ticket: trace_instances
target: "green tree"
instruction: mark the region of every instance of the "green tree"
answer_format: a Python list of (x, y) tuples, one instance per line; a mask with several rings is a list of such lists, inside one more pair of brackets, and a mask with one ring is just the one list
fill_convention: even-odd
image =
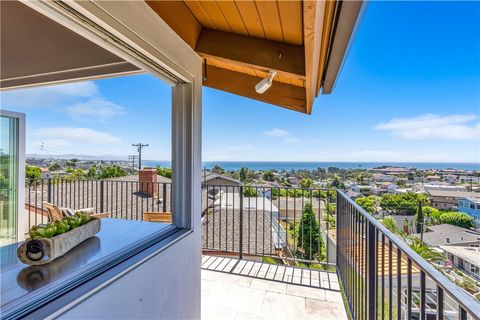
[(377, 212), (378, 210), (376, 197), (368, 196), (370, 197), (364, 197), (358, 198), (354, 201), (369, 213), (372, 214), (373, 214)]
[(172, 169), (170, 168), (158, 166), (156, 168), (158, 176), (159, 175), (168, 178), (172, 179)]
[(423, 244), (418, 238), (412, 238), (411, 240), (410, 247), (418, 254), (423, 258), (428, 261), (430, 262), (441, 261), (445, 261), (445, 257), (439, 252), (436, 251), (432, 248), (428, 246)]
[(98, 174), (96, 165), (93, 165), (89, 167), (87, 171), (86, 176), (90, 178), (95, 178), (97, 175)]
[(72, 180), (76, 180), (84, 178), (86, 175), (85, 171), (79, 168), (75, 169), (70, 168), (66, 170), (69, 174), (68, 179)]
[(49, 168), (49, 171), (56, 171), (61, 169), (61, 165), (60, 167), (59, 163), (55, 162), (52, 162), (48, 168)]
[(420, 194), (409, 192), (402, 194), (386, 194), (382, 196), (380, 203), (381, 207), (388, 212), (397, 214), (401, 214), (414, 215), (417, 211), (417, 207), (419, 202), (426, 204), (428, 203), (428, 197), (424, 194)]
[(40, 180), (42, 171), (41, 170), (39, 167), (27, 165), (26, 167), (25, 174), (25, 178), (27, 182), (35, 182)]
[(248, 173), (249, 169), (244, 167), (242, 167), (239, 172), (239, 175), (240, 181), (244, 183), (247, 182), (248, 178)]
[(113, 166), (109, 166), (103, 167), (102, 168), (98, 176), (99, 179), (106, 179), (118, 177), (126, 176), (127, 174), (125, 170), (122, 167), (114, 165)]
[(313, 260), (318, 259), (322, 261), (326, 259), (325, 249), (325, 245), (321, 236), (320, 232), (320, 228), (315, 216), (311, 203), (306, 203), (302, 215), (298, 228), (297, 233), (297, 241), (299, 253), (303, 259)]
[(222, 175), (225, 174), (225, 170), (221, 167), (217, 165), (216, 165), (212, 168), (212, 172), (214, 172), (214, 173)]
[(273, 172), (270, 170), (263, 172), (263, 180), (268, 181), (273, 181), (275, 180), (275, 176)]
[(429, 223), (436, 224), (440, 223), (440, 217), (442, 213), (439, 209), (429, 206), (424, 206), (423, 209), (423, 213)]
[(397, 184), (398, 187), (402, 187), (401, 188), (406, 186), (406, 181), (405, 179), (402, 179), (398, 180), (396, 184)]
[(308, 189), (312, 188), (313, 184), (313, 180), (309, 178), (305, 178), (301, 179), (301, 180), (299, 184), (300, 188)]
[(72, 168), (72, 169), (76, 168), (77, 164), (79, 161), (80, 160), (73, 158), (75, 159), (71, 159), (66, 162), (64, 166), (67, 168)]
[(342, 181), (339, 176), (335, 175), (330, 185), (331, 185), (331, 187), (340, 189), (344, 189), (345, 187), (344, 183)]
[(415, 221), (417, 234), (418, 233), (423, 233), (424, 229), (424, 212), (422, 208), (422, 204), (423, 203), (419, 202)]
[(453, 225), (464, 228), (471, 228), (473, 225), (473, 221), (474, 221), (473, 217), (472, 217), (465, 213), (461, 212), (446, 212), (441, 214), (440, 218), (440, 222)]

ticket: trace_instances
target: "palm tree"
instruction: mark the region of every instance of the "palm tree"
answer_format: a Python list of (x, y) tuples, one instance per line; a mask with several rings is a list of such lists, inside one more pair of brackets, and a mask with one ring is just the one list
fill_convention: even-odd
[(418, 238), (411, 238), (411, 240), (410, 247), (418, 254), (424, 259), (429, 262), (441, 261), (445, 261), (446, 260), (444, 256), (439, 252), (435, 251), (435, 250), (428, 246), (423, 244)]

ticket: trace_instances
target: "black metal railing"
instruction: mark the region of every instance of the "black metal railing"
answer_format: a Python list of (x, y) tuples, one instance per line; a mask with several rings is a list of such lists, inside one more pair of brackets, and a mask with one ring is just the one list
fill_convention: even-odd
[(480, 313), (480, 304), (445, 277), (442, 273), (412, 250), (409, 245), (399, 238), (363, 209), (341, 191), (337, 191), (337, 232), (337, 271), (342, 283), (347, 301), (353, 319), (460, 319), (479, 319)]
[[(334, 266), (336, 254), (334, 241), (335, 221), (335, 190), (279, 187), (213, 185), (204, 184), (202, 188), (202, 245), (204, 252), (236, 256), (240, 258), (257, 257), (269, 257), (291, 263), (311, 265), (316, 264), (329, 265)], [(171, 212), (172, 187), (170, 183), (148, 183), (147, 188), (148, 193), (143, 192), (142, 184), (137, 181), (97, 180), (83, 180), (63, 178), (54, 178), (28, 182), (26, 189), (26, 207), (28, 214), (28, 226), (49, 222), (44, 202), (49, 202), (61, 207), (67, 207), (77, 210), (85, 208), (94, 208), (95, 212), (108, 212), (112, 218), (143, 220), (144, 212)]]
[(142, 183), (135, 181), (101, 180), (83, 179), (52, 178), (27, 182), (26, 188), (25, 205), (28, 213), (27, 220), (28, 227), (48, 222), (47, 211), (42, 202), (49, 202), (61, 207), (66, 207), (77, 210), (93, 207), (96, 213), (108, 212), (112, 218), (118, 218), (138, 220), (143, 220), (144, 212), (171, 212), (171, 184), (158, 182), (148, 183)]
[(251, 257), (268, 257), (289, 263), (302, 264), (321, 268), (328, 264), (334, 266), (335, 249), (331, 231), (335, 230), (335, 215), (334, 203), (336, 198), (334, 190), (278, 187), (210, 185), (203, 185), (202, 240), (203, 252), (228, 255), (237, 255), (241, 259)]

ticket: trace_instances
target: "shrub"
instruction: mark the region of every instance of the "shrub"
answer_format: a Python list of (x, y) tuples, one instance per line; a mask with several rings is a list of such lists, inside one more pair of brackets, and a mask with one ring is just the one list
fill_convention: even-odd
[(473, 225), (473, 217), (472, 217), (465, 213), (461, 212), (446, 212), (440, 215), (440, 222), (453, 225), (464, 228), (471, 228)]
[(41, 174), (42, 172), (40, 168), (35, 166), (32, 166), (28, 165), (27, 167), (26, 165), (25, 177), (27, 182), (32, 182), (39, 181), (41, 178)]
[(299, 225), (299, 229), (297, 232), (297, 239), (298, 247), (297, 247), (300, 252), (302, 258), (310, 260), (314, 260), (315, 258), (319, 258), (321, 260), (325, 260), (326, 256), (325, 251), (326, 253), (325, 245), (321, 236), (320, 232), (320, 228), (315, 216), (311, 203), (306, 203)]
[(396, 231), (397, 233), (397, 225), (396, 221), (393, 217), (389, 216), (386, 216), (382, 221), (382, 222), (386, 228), (395, 233)]
[(248, 185), (244, 187), (244, 191), (243, 193), (245, 197), (256, 197), (258, 196), (257, 189), (249, 185)]
[(163, 167), (157, 166), (156, 171), (157, 169), (157, 174), (164, 177), (172, 179), (172, 169), (170, 168)]

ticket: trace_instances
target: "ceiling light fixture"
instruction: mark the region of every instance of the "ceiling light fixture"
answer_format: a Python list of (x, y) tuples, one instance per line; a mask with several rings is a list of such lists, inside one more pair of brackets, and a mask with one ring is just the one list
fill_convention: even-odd
[(276, 71), (270, 69), (269, 74), (266, 78), (261, 80), (255, 87), (255, 89), (257, 93), (262, 94), (271, 87), (273, 79), (276, 75)]

